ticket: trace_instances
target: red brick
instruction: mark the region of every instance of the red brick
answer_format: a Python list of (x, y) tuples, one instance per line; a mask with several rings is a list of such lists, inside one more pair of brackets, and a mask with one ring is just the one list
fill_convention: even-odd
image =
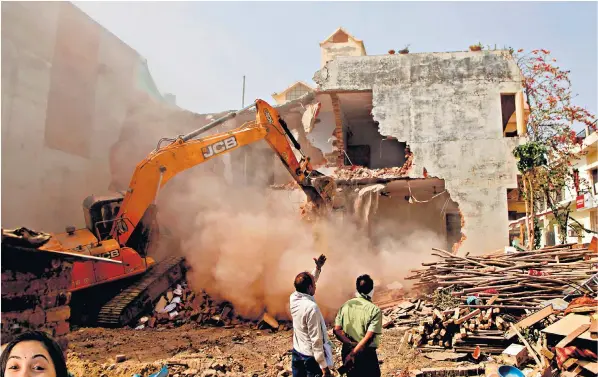
[(59, 322), (55, 327), (54, 332), (54, 336), (61, 336), (66, 334), (69, 333), (70, 329), (69, 323), (65, 321), (61, 321), (63, 322)]
[(58, 297), (58, 293), (54, 292), (52, 292), (41, 297), (41, 304), (44, 309), (52, 308), (56, 306), (57, 306)]
[(70, 279), (68, 274), (65, 274), (58, 277), (54, 277), (47, 280), (46, 283), (48, 291), (52, 292), (57, 291), (62, 291), (67, 290), (70, 284)]
[(53, 308), (46, 311), (46, 318), (47, 322), (57, 322), (67, 320), (70, 316), (70, 307), (68, 306), (60, 306), (62, 307)]
[(28, 281), (21, 280), (19, 281), (8, 281), (2, 282), (2, 296), (13, 296), (22, 295), (28, 287), (29, 283)]
[(45, 322), (46, 318), (45, 313), (41, 308), (39, 308), (33, 312), (27, 317), (27, 321), (31, 327), (37, 327), (42, 326)]
[(36, 294), (41, 296), (46, 287), (45, 282), (43, 279), (36, 279), (29, 282), (29, 285), (25, 292), (25, 294), (30, 295)]
[(12, 272), (13, 271), (8, 270), (7, 271), (3, 271), (1, 274), (1, 281), (3, 282), (8, 281), (15, 280), (15, 278)]
[(26, 281), (32, 280), (36, 278), (36, 275), (32, 273), (28, 272), (27, 273), (23, 273), (16, 271), (15, 274), (15, 280), (28, 280)]

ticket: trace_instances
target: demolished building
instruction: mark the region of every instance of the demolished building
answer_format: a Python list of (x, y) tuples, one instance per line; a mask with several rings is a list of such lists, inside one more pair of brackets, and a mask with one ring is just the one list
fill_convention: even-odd
[(300, 109), (306, 116), (286, 114), (288, 124), (308, 147), (313, 162), (331, 168), (341, 186), (354, 189), (370, 184), (384, 184), (385, 188), (379, 192), (378, 222), (390, 223), (397, 235), (425, 228), (445, 236), (448, 249), (462, 242), (459, 251), (473, 253), (502, 248), (508, 244), (507, 190), (517, 188), (517, 170), (512, 151), (525, 134), (526, 111), (522, 93), (520, 70), (508, 51), (418, 53), (391, 55), (366, 56), (363, 42), (351, 36), (344, 29), (340, 28), (321, 44), (322, 68), (313, 76), (319, 88), (305, 97), (315, 97)]
[[(370, 184), (384, 184), (384, 189), (361, 194), (375, 197), (377, 211), (367, 212), (374, 232), (383, 222), (388, 232), (398, 235), (425, 228), (443, 236), (447, 243), (435, 246), (449, 249), (462, 240), (461, 252), (502, 248), (508, 241), (507, 190), (517, 188), (515, 160), (510, 153), (524, 132), (524, 113), (519, 70), (507, 51), (459, 52), (367, 56), (364, 43), (340, 27), (321, 43), (321, 68), (314, 77), (318, 89), (313, 90), (305, 83), (290, 86), (291, 96), (280, 97), (279, 111), (317, 169), (335, 175), (344, 194), (341, 205), (351, 212), (361, 211), (354, 206), (360, 190)], [(141, 56), (70, 3), (47, 3), (42, 13), (25, 3), (11, 3), (2, 5), (3, 67), (3, 198), (25, 195), (36, 203), (24, 207), (17, 201), (4, 200), (2, 207), (4, 226), (13, 227), (24, 225), (48, 231), (61, 231), (66, 225), (83, 225), (79, 201), (89, 194), (125, 190), (136, 163), (152, 150), (161, 137), (176, 137), (208, 123), (220, 114), (197, 114), (178, 108), (160, 95)], [(266, 144), (261, 142), (201, 166), (225, 175), (230, 183), (280, 188), (289, 186), (289, 177)], [(224, 124), (213, 132), (236, 128), (255, 116), (250, 112)], [(64, 49), (75, 34), (78, 48)], [(299, 190), (293, 200), (302, 202)], [(76, 72), (65, 80), (65, 72)]]

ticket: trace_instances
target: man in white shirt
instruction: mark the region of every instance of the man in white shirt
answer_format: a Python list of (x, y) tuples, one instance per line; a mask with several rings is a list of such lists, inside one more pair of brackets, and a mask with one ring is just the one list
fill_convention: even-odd
[(316, 284), (322, 267), (327, 259), (323, 254), (317, 259), (313, 258), (317, 266), (312, 273), (304, 272), (297, 275), (294, 282), (296, 291), (290, 295), (290, 308), (293, 321), (293, 338), (292, 367), (293, 377), (318, 377), (331, 376), (330, 369), (332, 365), (332, 353), (331, 344), (328, 338), (325, 322), (318, 306), (313, 297), (316, 290)]

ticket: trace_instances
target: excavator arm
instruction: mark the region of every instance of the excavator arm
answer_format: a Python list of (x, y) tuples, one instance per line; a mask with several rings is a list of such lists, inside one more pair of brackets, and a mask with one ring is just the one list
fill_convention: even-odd
[[(278, 156), (291, 175), (317, 209), (326, 210), (331, 204), (336, 186), (332, 179), (313, 169), (308, 157), (304, 156), (298, 143), (276, 110), (263, 100), (256, 100), (255, 103), (235, 113), (230, 114), (184, 136), (179, 137), (164, 147), (159, 147), (137, 165), (119, 211), (115, 219), (111, 234), (121, 245), (125, 245), (141, 221), (148, 208), (155, 203), (160, 189), (171, 179), (181, 172), (185, 170), (239, 148), (264, 139)], [(256, 120), (245, 124), (237, 129), (197, 139), (194, 137), (253, 107), (256, 107)], [(297, 159), (289, 141), (290, 140), (301, 155), (301, 160)]]

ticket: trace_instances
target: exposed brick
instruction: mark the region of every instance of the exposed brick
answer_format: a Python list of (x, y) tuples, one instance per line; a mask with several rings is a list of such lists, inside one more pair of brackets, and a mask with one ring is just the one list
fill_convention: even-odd
[(15, 280), (14, 273), (13, 275), (12, 271), (2, 271), (1, 274), (1, 281), (3, 282), (8, 281)]
[(46, 284), (48, 292), (55, 292), (60, 291), (67, 290), (70, 284), (70, 275), (66, 274), (64, 274), (57, 277), (50, 278), (46, 280)]
[(29, 286), (27, 288), (25, 292), (26, 295), (37, 294), (42, 294), (46, 287), (45, 281), (42, 279), (36, 279), (29, 282)]
[(46, 317), (45, 312), (40, 308), (33, 312), (27, 317), (27, 321), (31, 327), (37, 327), (41, 326), (45, 323)]
[(16, 280), (14, 281), (10, 281), (2, 282), (2, 295), (10, 297), (11, 296), (15, 296), (22, 295), (28, 287), (29, 283), (28, 281), (20, 280)]
[(19, 271), (15, 272), (15, 280), (25, 280), (27, 281), (35, 279), (36, 277), (37, 276), (30, 272), (17, 272)]
[(57, 323), (54, 329), (54, 336), (61, 336), (66, 334), (69, 333), (70, 329), (70, 326), (68, 322), (64, 321)]
[(70, 307), (68, 306), (60, 306), (62, 307), (53, 308), (46, 311), (46, 320), (49, 322), (55, 322), (67, 320), (70, 316)]
[(58, 306), (57, 304), (58, 300), (58, 295), (60, 295), (56, 292), (52, 292), (41, 297), (41, 304), (44, 309), (52, 308)]

